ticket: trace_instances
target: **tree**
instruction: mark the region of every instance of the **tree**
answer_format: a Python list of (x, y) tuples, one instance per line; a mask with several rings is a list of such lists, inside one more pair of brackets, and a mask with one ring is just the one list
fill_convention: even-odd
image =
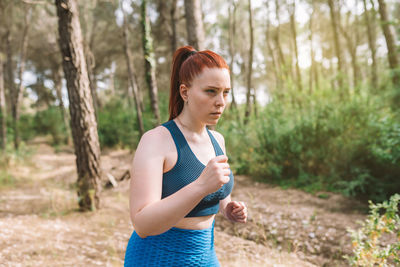
[[(229, 48), (230, 60), (229, 65), (230, 71), (231, 93), (232, 99), (231, 108), (235, 110), (237, 113), (237, 106), (234, 93), (234, 79), (233, 68), (235, 61), (235, 55), (234, 38), (236, 35), (236, 17), (237, 3), (233, 0), (231, 0), (229, 10), (229, 32), (228, 30)], [(239, 113), (236, 114), (239, 115)]]
[(334, 0), (328, 0), (328, 3), (330, 11), (331, 23), (333, 32), (334, 40), (334, 45), (337, 61), (338, 80), (339, 88), (340, 95), (343, 96), (343, 77), (344, 73), (343, 70), (343, 66), (341, 52), (341, 45), (340, 47), (338, 28), (339, 28), (337, 15), (334, 3)]
[(296, 0), (291, 0), (293, 1), (292, 5), (289, 6), (290, 16), (290, 23), (293, 41), (294, 47), (295, 56), (296, 64), (295, 63), (296, 67), (297, 85), (298, 88), (301, 92), (303, 89), (302, 85), (302, 81), (299, 65), (298, 49), (297, 42), (296, 21), (295, 20)]
[(309, 35), (310, 43), (310, 48), (311, 54), (310, 52), (311, 60), (310, 76), (309, 81), (310, 93), (314, 92), (313, 91), (313, 79), (315, 82), (315, 86), (317, 90), (319, 87), (319, 83), (318, 70), (317, 63), (315, 59), (315, 54), (313, 42), (313, 30), (314, 32), (313, 26), (313, 22), (315, 14), (315, 1), (313, 0), (311, 2), (312, 7), (312, 11), (310, 15), (309, 25), (310, 37)]
[[(95, 58), (93, 53), (94, 43), (94, 38), (96, 30), (98, 20), (97, 16), (93, 14), (97, 4), (97, 0), (91, 1), (83, 1), (83, 17), (82, 15), (83, 27), (84, 51), (86, 58), (86, 62), (90, 88), (91, 90), (91, 94), (93, 99), (93, 103), (95, 111), (97, 115), (100, 103), (97, 93), (97, 83), (96, 76), (94, 72), (95, 67), (96, 63)], [(92, 14), (92, 16), (89, 15)]]
[(58, 63), (58, 66), (53, 68), (52, 71), (53, 78), (55, 91), (56, 91), (56, 95), (59, 102), (59, 106), (60, 112), (62, 116), (63, 122), (67, 132), (67, 143), (71, 145), (71, 135), (69, 122), (67, 114), (62, 96), (62, 65)]
[[(18, 150), (20, 141), (18, 124), (20, 115), (19, 105), (21, 101), (22, 97), (23, 89), (23, 74), (25, 70), (25, 65), (27, 48), (28, 44), (28, 34), (29, 28), (31, 24), (30, 22), (31, 12), (31, 6), (27, 5), (25, 8), (25, 14), (24, 25), (23, 30), (21, 34), (22, 38), (20, 50), (20, 56), (18, 73), (19, 83), (17, 88), (13, 83), (13, 76), (12, 63), (11, 40), (9, 39), (8, 40), (7, 44), (9, 52), (9, 74), (10, 87), (11, 109), (13, 124), (12, 123), (14, 134), (14, 148)], [(11, 38), (11, 34), (12, 33), (8, 32), (8, 39)]]
[[(371, 81), (373, 86), (375, 90), (378, 88), (378, 80), (377, 69), (376, 48), (376, 39), (375, 34), (373, 28), (373, 20), (375, 16), (371, 19), (370, 16), (369, 12), (367, 9), (367, 5), (366, 0), (363, 0), (364, 9), (364, 13), (365, 23), (367, 27), (368, 44), (371, 52), (372, 63), (371, 70)], [(371, 12), (374, 16), (375, 9), (374, 11), (374, 7), (371, 11)]]
[(155, 73), (156, 69), (156, 63), (154, 55), (153, 46), (153, 41), (151, 37), (151, 28), (149, 18), (147, 14), (147, 0), (142, 0), (141, 7), (141, 15), (142, 37), (142, 43), (145, 62), (145, 76), (151, 102), (151, 107), (157, 124), (160, 124), (160, 116), (158, 104), (158, 91)]
[(63, 67), (67, 84), (71, 122), (71, 127), (74, 145), (78, 175), (77, 190), (78, 190), (79, 206), (82, 211), (94, 210), (99, 208), (100, 200), (99, 196), (100, 192), (100, 150), (98, 138), (97, 127), (94, 111), (84, 53), (77, 3), (75, 0), (55, 0), (57, 11), (59, 31), (60, 38), (59, 43), (63, 60)]
[(398, 86), (400, 82), (400, 72), (397, 68), (399, 67), (398, 58), (397, 53), (398, 55), (398, 51), (396, 51), (395, 36), (388, 17), (387, 11), (386, 4), (384, 0), (378, 0), (379, 6), (379, 11), (381, 19), (381, 26), (385, 37), (388, 53), (388, 58), (390, 69), (393, 71), (392, 78), (393, 85)]
[(281, 23), (280, 20), (280, 9), (279, 0), (275, 0), (275, 13), (278, 24), (276, 27), (275, 35), (274, 33), (275, 46), (278, 51), (278, 56), (280, 67), (282, 71), (281, 79), (284, 80), (285, 78), (289, 78), (291, 71), (290, 72), (289, 67), (287, 64), (282, 50), (282, 46), (280, 40)]
[[(128, 33), (129, 33), (128, 28), (128, 24), (126, 20), (126, 15), (127, 17), (125, 10), (123, 9), (123, 5), (121, 5), (121, 7), (123, 14), (123, 42), (126, 60), (127, 66), (128, 71), (129, 89), (133, 91), (133, 96), (135, 103), (137, 122), (138, 123), (140, 136), (144, 135), (144, 128), (142, 118), (142, 112), (141, 108), (142, 104), (140, 102), (141, 100), (138, 94), (139, 89), (137, 83), (135, 73), (134, 66), (132, 63), (132, 56), (131, 52), (129, 48)], [(129, 99), (131, 99), (131, 97), (129, 94)]]
[[(276, 92), (280, 92), (281, 88), (281, 81), (277, 64), (275, 57), (274, 50), (271, 44), (271, 23), (269, 14), (270, 12), (269, 1), (266, 1), (266, 11), (267, 15), (266, 22), (266, 36), (265, 34), (266, 40), (265, 40), (267, 47), (267, 54), (271, 57), (274, 76), (275, 81), (276, 85)], [(266, 65), (268, 69), (268, 62)]]
[[(353, 25), (350, 25), (350, 12), (347, 13), (346, 24), (344, 29), (342, 25), (339, 21), (339, 29), (345, 39), (349, 53), (350, 53), (352, 66), (353, 70), (353, 83), (354, 87), (358, 90), (358, 85), (360, 81), (360, 72), (357, 59), (357, 50), (359, 42), (358, 26), (359, 24), (358, 20), (358, 16), (356, 15), (354, 20)], [(356, 9), (358, 5), (358, 1), (356, 1)], [(349, 35), (349, 30), (353, 34)]]
[(188, 43), (196, 49), (199, 50), (204, 50), (204, 31), (201, 8), (201, 0), (184, 0), (185, 9), (185, 13), (187, 33)]
[(4, 55), (1, 50), (0, 53), (0, 146), (3, 152), (5, 151), (7, 139), (6, 132), (7, 132), (6, 119), (6, 104), (5, 100), (4, 81), (4, 72), (3, 68), (4, 62)]
[[(247, 81), (246, 102), (246, 108), (245, 113), (244, 124), (247, 124), (248, 122), (251, 110), (251, 102), (250, 100), (252, 88), (252, 66), (253, 62), (254, 46), (254, 35), (253, 18), (252, 13), (251, 0), (248, 0), (249, 23), (250, 41), (250, 42), (247, 71)], [(255, 96), (255, 91), (253, 96), (254, 98)]]

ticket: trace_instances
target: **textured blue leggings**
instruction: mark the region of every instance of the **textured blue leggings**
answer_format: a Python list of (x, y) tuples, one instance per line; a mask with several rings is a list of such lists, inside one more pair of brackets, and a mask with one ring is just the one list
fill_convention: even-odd
[(130, 267), (155, 266), (159, 267), (170, 266), (183, 266), (216, 267), (220, 267), (214, 248), (214, 223), (210, 228), (202, 230), (192, 230), (176, 228), (172, 228), (166, 232), (159, 235), (142, 238), (138, 236), (136, 232), (133, 233), (128, 243), (125, 256), (124, 267)]

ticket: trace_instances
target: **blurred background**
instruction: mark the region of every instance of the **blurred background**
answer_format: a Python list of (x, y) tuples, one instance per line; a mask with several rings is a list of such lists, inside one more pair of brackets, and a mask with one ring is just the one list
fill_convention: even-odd
[[(79, 167), (64, 187), (78, 195), (85, 172), (96, 173), (92, 178), (113, 184), (126, 179), (129, 161), (115, 174), (109, 176), (113, 167), (99, 161), (100, 155), (125, 151), (127, 160), (132, 155), (143, 133), (168, 119), (169, 83), (173, 52), (180, 46), (191, 45), (199, 50), (210, 49), (223, 56), (230, 67), (232, 88), (228, 106), (216, 129), (224, 135), (230, 164), (236, 174), (245, 176), (248, 181), (284, 188), (297, 188), (327, 202), (332, 193), (360, 203), (366, 213), (368, 200), (381, 203), (400, 191), (400, 2), (393, 0), (242, 0), (196, 0), (131, 0), (50, 1), (46, 0), (0, 0), (0, 139), (1, 151), (0, 187), (3, 192), (17, 188), (28, 175), (14, 171), (42, 153), (76, 155), (78, 163), (88, 157), (92, 167)], [(101, 198), (97, 194), (87, 202), (78, 199), (80, 209), (98, 207)], [(92, 140), (87, 146), (94, 156), (77, 151), (85, 138)], [(47, 144), (45, 152), (38, 144)], [(65, 209), (77, 208), (72, 204)]]

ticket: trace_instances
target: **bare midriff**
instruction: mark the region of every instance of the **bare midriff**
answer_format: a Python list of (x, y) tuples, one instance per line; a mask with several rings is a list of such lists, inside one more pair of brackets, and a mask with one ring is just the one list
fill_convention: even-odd
[(214, 220), (215, 216), (215, 214), (212, 215), (203, 216), (195, 217), (186, 217), (180, 220), (174, 227), (184, 229), (200, 230), (210, 228)]

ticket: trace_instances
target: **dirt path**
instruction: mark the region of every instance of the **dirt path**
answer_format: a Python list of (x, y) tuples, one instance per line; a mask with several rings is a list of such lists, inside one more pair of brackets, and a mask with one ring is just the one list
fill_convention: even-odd
[[(56, 154), (53, 148), (43, 143), (35, 144), (36, 151), (29, 163), (19, 164), (12, 163), (8, 171), (18, 180), (13, 187), (0, 188), (0, 266), (122, 266), (126, 244), (133, 229), (130, 223), (128, 205), (128, 181), (121, 182), (118, 187), (102, 191), (101, 210), (91, 213), (77, 213), (77, 201), (73, 183), (76, 181), (75, 158), (69, 148)], [(346, 262), (342, 258), (343, 253), (348, 253), (350, 246), (350, 240), (345, 227), (356, 227), (356, 221), (365, 218), (354, 210), (360, 204), (330, 193), (327, 199), (322, 199), (297, 190), (283, 190), (279, 188), (253, 182), (248, 177), (236, 176), (236, 185), (233, 194), (234, 199), (245, 201), (249, 208), (249, 222), (245, 225), (232, 224), (218, 215), (216, 222), (215, 242), (217, 254), (222, 266), (345, 266)], [(102, 158), (102, 167), (105, 172), (119, 178), (128, 167), (132, 157), (127, 150), (103, 151)]]

